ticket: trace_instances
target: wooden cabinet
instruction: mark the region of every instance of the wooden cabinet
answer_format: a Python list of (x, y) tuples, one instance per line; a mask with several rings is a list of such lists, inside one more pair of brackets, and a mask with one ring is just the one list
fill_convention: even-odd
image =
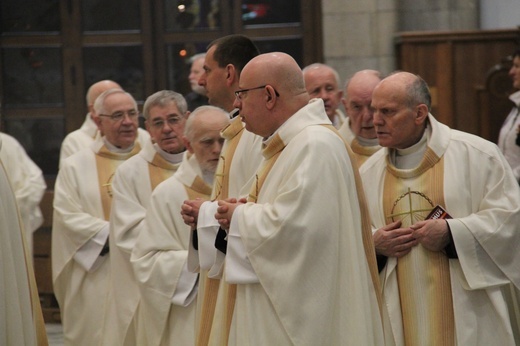
[(507, 78), (508, 64), (507, 57), (520, 47), (520, 29), (504, 30), (469, 31), (453, 32), (426, 32), (400, 33), (396, 40), (397, 69), (419, 74), (429, 84), (432, 94), (432, 113), (436, 118), (450, 127), (478, 135), (496, 143), (499, 128), (512, 107), (506, 96), (513, 91), (511, 79)]

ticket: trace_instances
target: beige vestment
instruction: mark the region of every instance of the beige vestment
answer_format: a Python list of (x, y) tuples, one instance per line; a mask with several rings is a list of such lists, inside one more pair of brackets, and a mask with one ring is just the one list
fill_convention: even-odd
[[(389, 158), (394, 152), (384, 148), (372, 156), (360, 169), (371, 213), (374, 228), (378, 229), (395, 219), (405, 217), (405, 225), (414, 223), (424, 218), (436, 204), (441, 204), (453, 218), (447, 221), (452, 235), (458, 258), (449, 258), (442, 252), (431, 252), (418, 245), (407, 255), (399, 259), (389, 258), (381, 274), (384, 295), (396, 344), (405, 345), (406, 339), (415, 344), (436, 345), (446, 344), (451, 341), (438, 338), (454, 335), (454, 342), (458, 345), (515, 345), (508, 307), (503, 292), (511, 284), (520, 287), (520, 228), (520, 191), (510, 168), (496, 145), (475, 136), (448, 128), (429, 115), (428, 121), (431, 133), (427, 139), (427, 148), (420, 165), (412, 169), (396, 169)], [(440, 313), (438, 321), (444, 323), (453, 315), (454, 326), (441, 326), (444, 332), (427, 335), (435, 325), (434, 318)], [(420, 324), (426, 319), (432, 322)], [(446, 300), (442, 292), (449, 295)], [(451, 301), (452, 306), (445, 306)], [(415, 308), (422, 307), (422, 311)]]
[[(25, 345), (29, 346), (36, 345), (47, 345), (47, 339), (30, 255), (25, 244), (23, 226), (16, 202), (14, 193), (1, 159), (0, 162), (0, 287), (0, 345)], [(3, 141), (0, 137), (0, 151)]]
[(194, 155), (187, 155), (176, 173), (170, 178), (159, 184), (152, 194), (150, 205), (147, 210), (143, 228), (140, 232), (132, 252), (131, 260), (142, 296), (138, 313), (138, 344), (151, 346), (156, 345), (193, 345), (195, 341), (195, 325), (197, 282), (198, 274), (188, 272), (186, 268), (187, 252), (190, 230), (180, 215), (180, 209), (184, 200), (199, 198), (208, 199), (212, 188), (204, 182), (199, 165)]
[(2, 144), (0, 151), (0, 158), (3, 163), (15, 194), (16, 199), (20, 212), (25, 231), (28, 248), (32, 254), (32, 233), (38, 229), (43, 222), (43, 217), (39, 206), (46, 188), (46, 184), (41, 169), (32, 161), (18, 141), (12, 137), (4, 133), (0, 133)]
[[(127, 153), (113, 153), (108, 150), (102, 138), (98, 138), (90, 147), (84, 149), (64, 160), (56, 180), (54, 200), (54, 211), (52, 235), (52, 259), (54, 291), (60, 307), (65, 345), (97, 345), (100, 341), (110, 274), (110, 254), (99, 256), (100, 251), (90, 250), (96, 237), (104, 230), (108, 233), (108, 220), (110, 212), (112, 190), (111, 183), (115, 170), (120, 164), (140, 150), (139, 143), (135, 144), (133, 150)], [(87, 270), (79, 259), (79, 255), (85, 251), (96, 259), (93, 266)]]
[(109, 227), (110, 259), (111, 272), (109, 297), (107, 303), (103, 335), (103, 344), (108, 346), (125, 345), (137, 345), (135, 333), (135, 318), (140, 298), (139, 290), (130, 261), (130, 256), (139, 234), (144, 227), (143, 222), (153, 189), (161, 182), (173, 175), (179, 166), (184, 153), (166, 156), (179, 158), (179, 163), (168, 162), (161, 154), (159, 148), (148, 140), (142, 150), (136, 155), (127, 160), (117, 168), (112, 184), (113, 198)]
[[(312, 101), (286, 121), (265, 144), (264, 156), (267, 173), (262, 168), (258, 171), (249, 195), (256, 203), (249, 202), (236, 208), (232, 216), (224, 276), (227, 281), (237, 285), (237, 294), (229, 341), (231, 345), (384, 345), (384, 339), (381, 315), (377, 295), (378, 281), (373, 282), (369, 262), (376, 273), (374, 245), (367, 241), (369, 249), (365, 252), (363, 231), (370, 237), (367, 213), (362, 211), (360, 178), (356, 182), (357, 166), (352, 162), (342, 139), (325, 125), (330, 123), (324, 112), (322, 100)], [(254, 275), (244, 275), (249, 264)], [(274, 155), (279, 155), (273, 164)], [(245, 255), (239, 250), (245, 248)], [(361, 215), (366, 215), (365, 223)]]

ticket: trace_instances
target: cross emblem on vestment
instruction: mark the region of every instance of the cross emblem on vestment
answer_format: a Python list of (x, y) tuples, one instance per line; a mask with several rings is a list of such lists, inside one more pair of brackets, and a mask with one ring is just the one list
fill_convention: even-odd
[[(418, 221), (424, 220), (425, 214), (429, 213), (434, 206), (434, 204), (424, 193), (417, 191), (412, 191), (409, 187), (407, 191), (398, 197), (394, 203), (391, 210), (391, 214), (387, 215), (387, 219), (391, 219), (393, 223), (393, 221), (399, 220), (403, 220), (409, 217), (411, 225)], [(421, 207), (421, 201), (427, 201), (430, 206), (431, 207), (427, 208)], [(402, 207), (403, 203), (408, 202), (408, 207), (406, 208)], [(396, 208), (398, 205), (401, 206), (396, 212)]]

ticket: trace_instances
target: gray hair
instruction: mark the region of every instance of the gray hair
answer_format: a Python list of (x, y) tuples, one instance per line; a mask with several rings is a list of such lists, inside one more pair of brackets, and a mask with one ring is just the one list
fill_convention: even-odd
[(420, 77), (421, 76), (416, 75), (416, 79), (406, 87), (408, 98), (407, 102), (409, 107), (412, 108), (420, 104), (425, 104), (430, 112), (431, 108), (431, 96), (428, 85), (425, 80)]
[(306, 71), (310, 70), (310, 69), (323, 67), (328, 68), (332, 71), (339, 89), (340, 85), (340, 77), (338, 72), (332, 67), (328, 65), (321, 63), (313, 63), (307, 66), (302, 69), (302, 73), (305, 74)]
[(184, 135), (189, 141), (193, 140), (194, 125), (195, 119), (209, 112), (214, 112), (219, 114), (216, 115), (210, 115), (212, 116), (216, 116), (220, 115), (224, 117), (229, 120), (229, 114), (221, 108), (214, 106), (208, 105), (204, 105), (206, 106), (201, 106), (195, 109), (189, 116), (185, 124), (184, 131)]
[(127, 95), (130, 97), (134, 105), (134, 107), (137, 111), (137, 104), (135, 100), (131, 94), (121, 89), (108, 89), (99, 95), (96, 99), (94, 103), (94, 111), (98, 114), (102, 114), (107, 113), (105, 106), (105, 99), (110, 95), (119, 93)]
[(149, 118), (150, 109), (157, 106), (161, 107), (165, 107), (173, 103), (176, 105), (180, 113), (183, 115), (187, 112), (188, 109), (186, 100), (182, 95), (176, 92), (169, 90), (161, 90), (149, 96), (146, 100), (143, 107), (143, 115), (146, 120)]
[(206, 54), (207, 53), (200, 53), (196, 54), (189, 58), (189, 60), (188, 60), (190, 64), (193, 64), (196, 60), (203, 59), (205, 58)]

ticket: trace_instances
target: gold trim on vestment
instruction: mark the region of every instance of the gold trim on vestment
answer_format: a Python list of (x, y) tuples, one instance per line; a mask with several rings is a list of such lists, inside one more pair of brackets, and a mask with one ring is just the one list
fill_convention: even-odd
[(103, 145), (99, 151), (95, 155), (101, 199), (104, 214), (104, 218), (107, 222), (110, 216), (112, 197), (112, 192), (111, 185), (114, 173), (119, 165), (126, 160), (139, 152), (141, 148), (138, 142), (135, 142), (134, 148), (129, 153), (116, 153), (109, 151), (105, 144)]
[(372, 155), (376, 152), (381, 149), (381, 147), (377, 145), (373, 146), (364, 146), (360, 144), (357, 138), (354, 138), (350, 144), (351, 149), (357, 162), (358, 166), (360, 166)]
[(155, 153), (152, 162), (149, 162), (148, 166), (149, 170), (150, 182), (152, 191), (162, 182), (170, 177), (178, 170), (179, 164), (174, 164), (168, 161), (162, 157), (159, 153)]
[[(237, 148), (244, 129), (240, 116), (236, 116), (224, 129), (220, 134), (226, 141), (226, 145), (225, 152), (221, 153), (215, 176), (215, 181), (212, 193), (212, 200), (228, 198), (229, 188), (229, 173), (234, 155)], [(196, 344), (202, 346), (208, 345), (211, 333), (220, 283), (220, 280), (208, 278), (206, 271), (203, 290), (203, 300)], [(227, 291), (226, 298), (224, 303), (226, 307), (225, 316), (221, 316), (225, 321), (224, 325), (226, 329), (223, 333), (226, 345), (229, 335), (230, 324), (233, 314), (234, 304), (236, 297), (236, 287), (230, 290), (227, 286), (237, 286), (223, 283), (223, 287)]]
[[(455, 345), (455, 330), (449, 266), (449, 260), (445, 253), (429, 251), (421, 245), (417, 245), (406, 255), (397, 259), (397, 276), (403, 323), (405, 345)], [(394, 220), (401, 220), (404, 228), (424, 219), (436, 205), (445, 206), (444, 199), (444, 159), (437, 157), (429, 147), (420, 165), (415, 169), (400, 170), (394, 167), (387, 158), (387, 174), (385, 175), (383, 197), (383, 207), (388, 223)]]

